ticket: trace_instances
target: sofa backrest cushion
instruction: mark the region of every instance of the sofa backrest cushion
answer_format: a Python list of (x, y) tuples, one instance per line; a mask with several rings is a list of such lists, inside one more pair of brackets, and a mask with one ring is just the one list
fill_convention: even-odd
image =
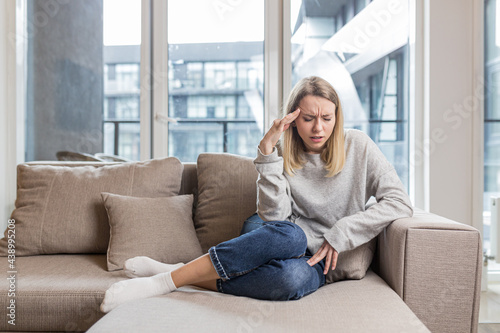
[(199, 155), (197, 163), (198, 197), (194, 221), (197, 235), (204, 253), (206, 253), (210, 247), (222, 242), (239, 236), (244, 220), (256, 212), (256, 183), (258, 174), (253, 163), (253, 159), (235, 155), (220, 153), (204, 153)]
[[(12, 214), (15, 224), (15, 244), (17, 256), (65, 253), (106, 253), (109, 240), (109, 229), (108, 218), (101, 197), (101, 191), (136, 197), (157, 197), (178, 195), (180, 189), (183, 166), (177, 158), (172, 157), (141, 162), (110, 164), (83, 163), (75, 164), (49, 162), (50, 165), (36, 164), (22, 164), (17, 167), (17, 192), (16, 207)], [(4, 238), (0, 240), (0, 254), (8, 255), (8, 228)]]
[(179, 194), (181, 195), (186, 194), (192, 194), (196, 195), (198, 190), (197, 175), (197, 166), (195, 162), (183, 162), (183, 167), (184, 167), (183, 171), (181, 187)]

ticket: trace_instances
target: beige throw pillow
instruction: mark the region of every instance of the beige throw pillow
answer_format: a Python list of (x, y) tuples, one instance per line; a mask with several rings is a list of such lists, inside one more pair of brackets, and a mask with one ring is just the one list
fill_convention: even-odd
[(258, 174), (251, 158), (221, 153), (204, 153), (199, 155), (197, 163), (198, 187), (198, 200), (195, 215), (195, 227), (203, 252), (206, 253), (210, 247), (239, 236), (244, 220), (256, 212), (256, 183)]
[(172, 264), (182, 262), (186, 263), (202, 255), (201, 248), (197, 238), (192, 219), (193, 195), (183, 195), (170, 197), (148, 198), (129, 197), (107, 193), (102, 193), (102, 198), (109, 217), (110, 231), (110, 240), (107, 255), (107, 265), (109, 271), (122, 269), (125, 261), (136, 256), (146, 256), (161, 262)]
[[(109, 240), (109, 225), (106, 211), (102, 203), (101, 192), (108, 192), (139, 197), (162, 197), (178, 195), (180, 188), (183, 166), (179, 160), (173, 157), (169, 158), (137, 162), (112, 164), (94, 163), (60, 163), (54, 162), (49, 165), (34, 163), (19, 165), (17, 171), (17, 194), (16, 207), (11, 216), (15, 220), (16, 242), (16, 256), (44, 254), (71, 253), (106, 253)], [(7, 255), (7, 242), (5, 236), (0, 242), (0, 254)]]
[(377, 239), (375, 238), (370, 241), (352, 250), (339, 253), (336, 269), (332, 271), (331, 269), (326, 276), (326, 284), (342, 280), (351, 279), (358, 280), (364, 278), (368, 269), (372, 262), (376, 246)]

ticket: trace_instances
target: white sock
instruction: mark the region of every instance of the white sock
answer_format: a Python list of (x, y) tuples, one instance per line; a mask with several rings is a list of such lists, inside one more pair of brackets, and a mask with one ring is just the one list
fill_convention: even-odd
[(167, 272), (165, 273), (161, 273), (151, 277), (145, 277), (121, 281), (113, 284), (105, 293), (105, 296), (100, 308), (103, 313), (107, 313), (122, 304), (129, 301), (167, 294), (177, 289), (171, 277), (171, 272)]
[(172, 264), (168, 264), (162, 263), (145, 256), (139, 256), (126, 260), (124, 264), (123, 269), (126, 275), (131, 278), (144, 277), (149, 277), (158, 274), (172, 271), (184, 265), (183, 263)]

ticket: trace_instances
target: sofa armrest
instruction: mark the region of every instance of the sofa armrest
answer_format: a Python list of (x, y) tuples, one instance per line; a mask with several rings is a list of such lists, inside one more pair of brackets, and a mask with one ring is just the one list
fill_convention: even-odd
[(379, 274), (399, 295), (412, 310), (432, 332), (477, 332), (482, 264), (482, 245), (480, 233), (477, 229), (439, 216), (416, 209), (413, 217), (396, 220), (381, 233), (378, 238), (377, 260)]

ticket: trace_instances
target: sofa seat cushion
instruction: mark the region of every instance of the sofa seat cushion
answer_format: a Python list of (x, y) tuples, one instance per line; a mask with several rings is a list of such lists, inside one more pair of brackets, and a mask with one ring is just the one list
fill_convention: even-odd
[(369, 271), (364, 279), (338, 282), (324, 286), (317, 291), (297, 301), (277, 302), (256, 300), (245, 297), (237, 297), (192, 287), (184, 287), (171, 294), (124, 304), (113, 310), (93, 326), (87, 333), (114, 332), (325, 332), (430, 332), (395, 292), (375, 273)]
[[(105, 292), (111, 284), (126, 278), (122, 271), (107, 272), (106, 255), (39, 255), (41, 256), (17, 257), (15, 263), (15, 297), (9, 297), (8, 291), (10, 284), (8, 280), (3, 278), (0, 283), (0, 305), (4, 310), (9, 306), (11, 299), (15, 300), (15, 326), (9, 324), (7, 320), (0, 320), (0, 331), (84, 331), (104, 315), (98, 310)], [(2, 270), (6, 272), (11, 271), (8, 267), (7, 258), (0, 258)]]

